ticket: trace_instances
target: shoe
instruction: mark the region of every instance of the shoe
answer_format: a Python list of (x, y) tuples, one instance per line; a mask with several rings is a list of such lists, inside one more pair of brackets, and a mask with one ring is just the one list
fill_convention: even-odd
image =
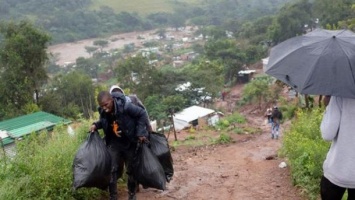
[(166, 175), (166, 180), (169, 184), (172, 179), (172, 176), (170, 175)]
[(111, 187), (111, 190), (109, 190), (110, 196), (109, 200), (117, 200), (118, 198), (118, 194), (117, 189), (114, 189), (117, 187)]
[(129, 195), (128, 200), (136, 200), (136, 194), (129, 193)]
[(111, 197), (111, 194), (109, 200), (117, 200), (117, 198), (118, 200), (117, 195), (112, 195)]

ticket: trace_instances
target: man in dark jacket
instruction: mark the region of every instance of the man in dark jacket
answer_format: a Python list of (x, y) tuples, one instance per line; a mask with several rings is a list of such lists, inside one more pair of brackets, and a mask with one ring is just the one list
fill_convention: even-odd
[(147, 114), (144, 109), (129, 102), (127, 102), (123, 94), (112, 97), (110, 93), (106, 91), (103, 91), (98, 94), (97, 100), (99, 104), (100, 119), (91, 126), (91, 131), (94, 131), (98, 129), (104, 129), (106, 144), (108, 147), (112, 160), (112, 175), (109, 187), (110, 199), (115, 200), (117, 199), (117, 188), (118, 168), (123, 159), (127, 167), (128, 180), (127, 184), (130, 200), (136, 200), (136, 191), (137, 183), (134, 178), (131, 169), (131, 165), (134, 155), (137, 143), (140, 142), (145, 141), (148, 136), (148, 133), (146, 127)]

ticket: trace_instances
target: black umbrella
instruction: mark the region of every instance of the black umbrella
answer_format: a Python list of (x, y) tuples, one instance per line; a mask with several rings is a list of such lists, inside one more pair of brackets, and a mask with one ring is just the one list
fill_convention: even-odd
[(279, 44), (272, 48), (267, 66), (264, 69), (265, 73), (271, 75), (292, 87), (301, 94), (307, 94), (326, 95), (339, 96), (349, 98), (355, 98), (355, 33), (348, 30), (331, 30), (317, 29), (304, 35), (295, 37), (287, 40)]

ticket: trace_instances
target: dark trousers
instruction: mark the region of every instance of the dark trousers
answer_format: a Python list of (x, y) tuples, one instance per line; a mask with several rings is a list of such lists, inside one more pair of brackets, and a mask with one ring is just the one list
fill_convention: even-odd
[(336, 185), (331, 182), (325, 177), (323, 176), (321, 180), (320, 186), (321, 188), (321, 199), (324, 200), (341, 200), (346, 190), (348, 191), (348, 200), (355, 200), (355, 189), (350, 189), (341, 187)]
[(126, 149), (124, 148), (120, 148), (120, 144), (113, 144), (108, 146), (112, 161), (112, 176), (110, 182), (109, 188), (110, 196), (113, 199), (117, 198), (117, 180), (122, 176), (123, 172), (123, 163), (125, 164), (128, 177), (127, 184), (128, 190), (130, 194), (134, 194), (136, 190), (137, 184), (130, 170), (131, 167), (130, 167), (133, 160), (136, 147), (133, 144), (129, 146), (130, 147)]

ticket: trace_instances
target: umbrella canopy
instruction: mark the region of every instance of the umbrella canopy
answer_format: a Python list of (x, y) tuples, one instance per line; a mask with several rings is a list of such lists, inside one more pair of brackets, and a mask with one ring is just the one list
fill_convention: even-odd
[(268, 64), (264, 68), (264, 72), (276, 78), (289, 85), (302, 94), (330, 95), (335, 96), (339, 96), (349, 98), (355, 98), (355, 33), (348, 30), (331, 30), (317, 29), (304, 35), (295, 37), (287, 40), (277, 45), (271, 49)]

